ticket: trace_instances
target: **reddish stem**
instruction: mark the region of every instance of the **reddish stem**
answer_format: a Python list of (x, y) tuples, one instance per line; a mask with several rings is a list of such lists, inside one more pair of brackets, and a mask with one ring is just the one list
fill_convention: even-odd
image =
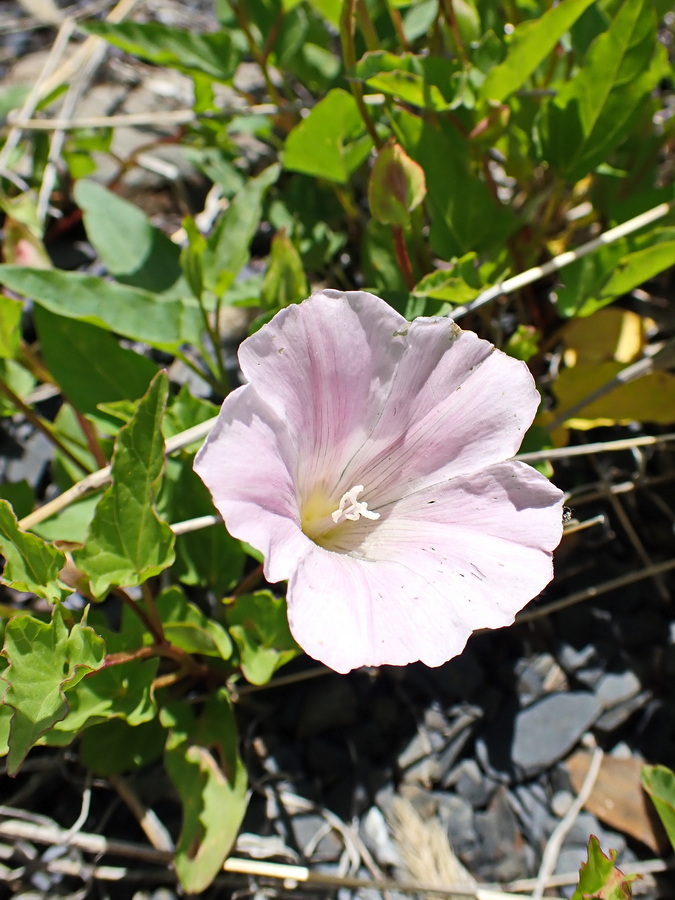
[(392, 227), (392, 233), (397, 261), (401, 273), (408, 289), (411, 291), (415, 284), (415, 280), (409, 255), (406, 244), (402, 226), (395, 223)]

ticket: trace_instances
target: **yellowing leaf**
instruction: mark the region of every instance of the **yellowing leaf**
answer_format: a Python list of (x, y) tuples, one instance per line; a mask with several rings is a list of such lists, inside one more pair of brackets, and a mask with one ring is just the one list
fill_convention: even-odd
[(585, 364), (590, 365), (613, 361), (626, 364), (634, 361), (640, 356), (645, 343), (645, 329), (649, 321), (633, 312), (614, 307), (610, 307), (598, 311), (590, 317), (571, 319), (564, 327), (561, 333), (566, 349), (565, 361), (567, 365)]
[[(659, 370), (627, 384), (622, 384), (590, 403), (567, 421), (566, 426), (584, 430), (602, 425), (625, 424), (634, 421), (667, 424), (675, 422), (675, 375)], [(562, 413), (612, 380), (625, 366), (617, 361), (593, 365), (577, 365), (562, 371), (555, 384), (555, 391), (558, 402), (558, 410)]]

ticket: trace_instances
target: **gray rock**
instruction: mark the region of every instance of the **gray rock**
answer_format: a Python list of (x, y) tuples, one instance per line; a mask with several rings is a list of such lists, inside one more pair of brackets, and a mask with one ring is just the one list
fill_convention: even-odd
[(631, 669), (621, 672), (608, 672), (602, 675), (595, 686), (595, 693), (604, 708), (609, 709), (634, 697), (641, 689), (641, 683), (637, 676)]
[(333, 829), (328, 827), (326, 820), (318, 814), (308, 813), (293, 816), (291, 821), (293, 831), (297, 845), (303, 855), (313, 859), (320, 859), (324, 861), (338, 861), (343, 849), (342, 843)]
[(380, 866), (400, 866), (400, 856), (391, 836), (387, 823), (379, 807), (373, 806), (366, 812), (361, 821), (360, 832), (364, 842), (373, 855)]
[(569, 752), (583, 734), (597, 719), (602, 711), (602, 705), (594, 694), (583, 692), (551, 693), (523, 709), (518, 709), (513, 703), (505, 706), (477, 742), (477, 758), (488, 774), (498, 779), (515, 782), (532, 777), (552, 766)]
[(596, 722), (596, 729), (607, 734), (613, 732), (627, 721), (636, 711), (644, 706), (651, 699), (652, 695), (651, 691), (644, 691), (638, 695), (628, 699), (606, 711)]
[(506, 798), (517, 817), (522, 828), (530, 844), (535, 846), (542, 845), (546, 840), (557, 823), (555, 817), (551, 815), (548, 792), (545, 786), (539, 781), (533, 781), (513, 786), (506, 794)]
[(37, 486), (43, 475), (45, 467), (53, 457), (54, 449), (49, 440), (40, 432), (34, 432), (23, 444), (23, 454), (20, 458), (10, 459), (6, 466), (4, 476), (8, 482), (16, 482), (26, 480), (34, 490)]
[(438, 817), (447, 830), (451, 845), (456, 853), (463, 858), (475, 851), (477, 836), (475, 829), (474, 811), (470, 803), (463, 798), (453, 794), (438, 792), (434, 795), (438, 798)]
[(531, 848), (526, 847), (515, 816), (508, 801), (505, 787), (501, 787), (494, 796), (487, 811), (479, 813), (475, 817), (476, 830), (479, 840), (479, 846), (471, 872), (482, 880), (495, 881), (507, 881), (525, 876), (529, 873), (532, 863)]
[(448, 775), (443, 783), (443, 787), (453, 787), (457, 794), (476, 808), (484, 807), (488, 802), (495, 789), (496, 785), (483, 773), (475, 759), (469, 758), (461, 761)]

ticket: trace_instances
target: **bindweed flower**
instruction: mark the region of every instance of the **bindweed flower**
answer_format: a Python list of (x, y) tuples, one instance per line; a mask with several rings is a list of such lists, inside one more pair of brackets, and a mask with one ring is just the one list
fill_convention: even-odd
[(420, 318), (410, 323), (373, 294), (327, 290), (283, 310), (241, 345), (238, 358), (247, 383), (226, 397), (216, 425), (196, 458), (195, 468), (208, 487), (230, 533), (263, 552), (268, 582), (287, 580), (289, 627), (306, 653), (341, 673), (365, 665), (424, 663), (436, 667), (461, 652), (474, 629), (504, 627), (552, 578), (552, 552), (562, 536), (562, 494), (541, 473), (512, 459), (537, 409), (539, 396), (527, 367), (445, 318)]

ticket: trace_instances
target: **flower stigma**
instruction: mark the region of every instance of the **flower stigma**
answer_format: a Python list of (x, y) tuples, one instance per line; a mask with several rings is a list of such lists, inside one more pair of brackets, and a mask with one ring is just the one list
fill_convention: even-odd
[(355, 497), (364, 490), (364, 485), (357, 485), (344, 494), (340, 501), (338, 509), (331, 513), (331, 517), (336, 525), (342, 520), (356, 521), (362, 516), (372, 520), (380, 519), (380, 514), (372, 511), (368, 509), (367, 502), (363, 501), (358, 501)]
[(357, 499), (358, 495), (364, 490), (364, 485), (356, 485), (342, 496), (337, 509), (335, 509), (335, 499), (319, 490), (315, 490), (305, 501), (302, 505), (301, 523), (302, 531), (312, 540), (319, 545), (332, 549), (336, 549), (333, 545), (338, 532), (343, 532), (341, 526), (357, 521), (362, 517), (371, 520), (376, 520), (380, 518), (380, 513), (369, 510), (367, 502)]

